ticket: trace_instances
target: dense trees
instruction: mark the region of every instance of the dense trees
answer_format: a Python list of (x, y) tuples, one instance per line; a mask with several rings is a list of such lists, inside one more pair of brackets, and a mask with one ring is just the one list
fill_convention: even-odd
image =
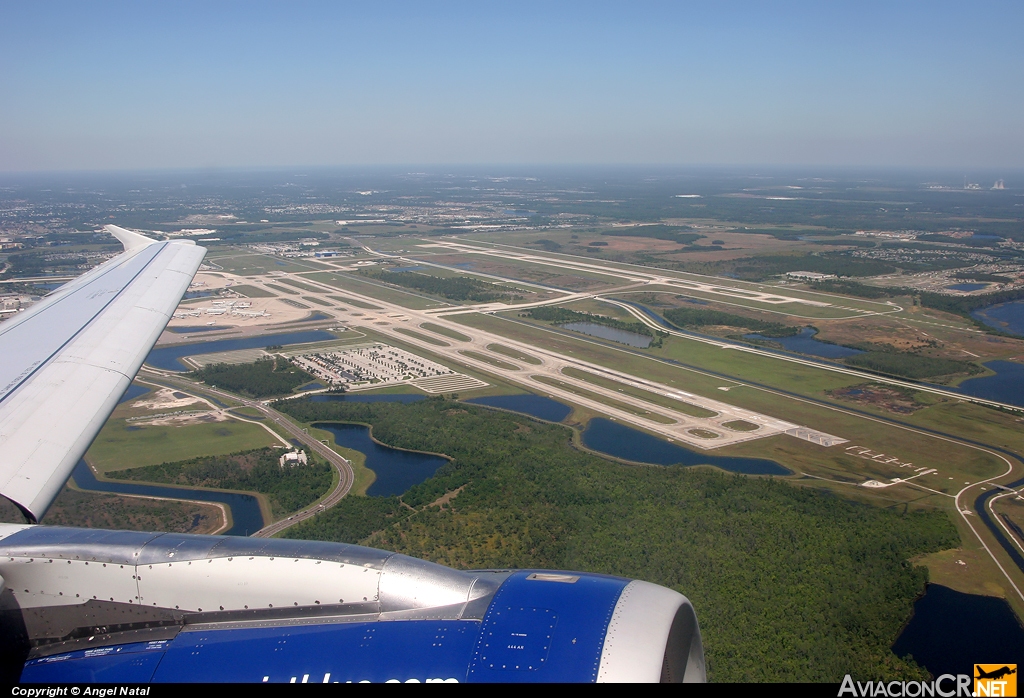
[(664, 317), (671, 323), (682, 328), (699, 328), (718, 325), (745, 328), (767, 337), (783, 337), (794, 336), (799, 333), (800, 328), (779, 323), (753, 319), (742, 316), (714, 310), (686, 308), (675, 308), (664, 312)]
[[(426, 558), (461, 568), (537, 567), (587, 570), (643, 579), (676, 588), (693, 601), (699, 615), (712, 679), (720, 681), (760, 680), (839, 681), (844, 674), (907, 679), (922, 672), (891, 654), (889, 646), (912, 611), (913, 600), (923, 589), (927, 572), (908, 563), (912, 556), (957, 545), (956, 532), (945, 513), (884, 510), (839, 499), (833, 495), (770, 478), (750, 478), (703, 469), (623, 466), (573, 448), (568, 428), (435, 398), (411, 404), (281, 402), (278, 408), (305, 422), (336, 420), (372, 424), (375, 437), (388, 445), (446, 453), (454, 459), (400, 499), (353, 497), (289, 531), (288, 536), (358, 542)], [(438, 504), (440, 497), (457, 492), (448, 504)]]
[(176, 462), (109, 472), (107, 476), (113, 479), (163, 483), (220, 489), (252, 491), (267, 495), (276, 518), (310, 505), (328, 491), (333, 481), (332, 466), (308, 453), (309, 463), (304, 465), (285, 462), (284, 468), (279, 465), (281, 449), (263, 448), (221, 456), (207, 456)]
[(211, 364), (191, 373), (192, 377), (205, 383), (257, 398), (290, 393), (298, 386), (315, 378), (282, 357), (265, 358), (251, 364)]
[(692, 232), (692, 228), (688, 226), (673, 226), (657, 224), (618, 228), (601, 233), (606, 236), (629, 237), (641, 237), (671, 241), (680, 244), (690, 244), (707, 236)]

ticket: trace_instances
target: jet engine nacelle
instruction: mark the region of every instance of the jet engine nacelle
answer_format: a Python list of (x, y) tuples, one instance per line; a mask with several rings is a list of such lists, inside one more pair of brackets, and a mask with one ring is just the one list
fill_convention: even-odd
[(689, 600), (675, 591), (646, 582), (594, 574), (532, 570), (459, 571), (401, 555), (353, 545), (304, 541), (11, 525), (0, 525), (0, 644), (11, 665), (8, 678), (28, 682), (303, 682), (414, 681), (526, 682), (705, 681), (703, 648), (697, 620)]

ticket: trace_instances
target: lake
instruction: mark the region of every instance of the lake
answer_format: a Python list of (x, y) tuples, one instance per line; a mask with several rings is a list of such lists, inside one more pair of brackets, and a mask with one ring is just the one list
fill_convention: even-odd
[(178, 372), (190, 370), (179, 361), (182, 357), (246, 349), (261, 348), (274, 345), (285, 345), (309, 343), (337, 339), (334, 335), (322, 330), (308, 331), (220, 340), (182, 345), (167, 346), (152, 350), (148, 356), (145, 363), (154, 368)]
[(447, 463), (447, 459), (435, 455), (392, 448), (372, 441), (368, 427), (361, 425), (334, 423), (315, 423), (313, 427), (330, 432), (338, 445), (361, 452), (366, 456), (365, 465), (376, 474), (376, 479), (366, 492), (370, 496), (384, 496), (401, 495), (411, 487), (430, 478), (439, 467)]
[(263, 527), (264, 523), (258, 502), (255, 496), (211, 490), (137, 484), (124, 482), (111, 482), (97, 480), (92, 469), (81, 459), (71, 474), (77, 486), (84, 490), (120, 494), (132, 494), (182, 500), (193, 500), (225, 504), (230, 509), (233, 526), (222, 534), (242, 536), (250, 535)]
[(1024, 302), (1020, 300), (997, 304), (971, 312), (971, 317), (995, 329), (1012, 334), (1024, 336)]
[(559, 422), (566, 418), (571, 412), (571, 407), (553, 399), (533, 394), (521, 394), (519, 395), (503, 395), (474, 398), (464, 401), (468, 403), (498, 408), (521, 413), (544, 420), (552, 422)]
[(1024, 407), (1024, 364), (1007, 361), (991, 361), (984, 364), (987, 368), (996, 371), (996, 375), (969, 379), (964, 381), (957, 387), (951, 389), (970, 396), (1002, 402), (1018, 406)]
[(1006, 601), (1000, 598), (961, 593), (937, 584), (929, 584), (924, 595), (914, 603), (914, 615), (891, 648), (897, 656), (903, 657), (909, 654), (935, 677), (944, 674), (973, 674), (973, 663), (1019, 663), (1024, 656), (1024, 631)]
[(720, 456), (701, 453), (667, 441), (605, 418), (593, 418), (582, 435), (583, 444), (589, 449), (626, 460), (669, 466), (674, 465), (690, 466), (699, 465), (711, 465), (733, 472), (751, 474), (790, 475), (791, 471), (772, 460), (756, 458)]
[(745, 338), (774, 342), (779, 344), (789, 351), (825, 358), (834, 359), (843, 358), (863, 353), (861, 350), (820, 341), (815, 338), (817, 330), (811, 327), (803, 327), (796, 336), (786, 337), (769, 337), (754, 333), (744, 335)]
[(653, 338), (638, 334), (595, 323), (585, 322), (574, 322), (560, 325), (560, 327), (584, 334), (589, 335), (639, 348), (648, 348)]
[(399, 394), (395, 393), (385, 394), (347, 394), (321, 394), (310, 396), (309, 400), (313, 402), (347, 402), (360, 403), (383, 402), (391, 402), (407, 404), (425, 399), (425, 395), (411, 394)]

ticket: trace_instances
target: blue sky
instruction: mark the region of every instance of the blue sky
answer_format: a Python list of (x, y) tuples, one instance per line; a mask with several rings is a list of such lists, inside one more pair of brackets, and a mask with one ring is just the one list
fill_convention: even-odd
[(0, 171), (442, 163), (609, 163), (944, 167), (1024, 167), (1024, 2), (681, 2), (564, 3), (407, 2), (201, 2), (3, 2), (0, 6)]

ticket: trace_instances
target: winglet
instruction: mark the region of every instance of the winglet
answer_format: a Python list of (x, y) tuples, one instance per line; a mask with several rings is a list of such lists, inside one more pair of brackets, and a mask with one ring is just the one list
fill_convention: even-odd
[(119, 240), (126, 251), (130, 251), (147, 246), (156, 241), (139, 233), (132, 231), (113, 225), (105, 225), (104, 229)]

